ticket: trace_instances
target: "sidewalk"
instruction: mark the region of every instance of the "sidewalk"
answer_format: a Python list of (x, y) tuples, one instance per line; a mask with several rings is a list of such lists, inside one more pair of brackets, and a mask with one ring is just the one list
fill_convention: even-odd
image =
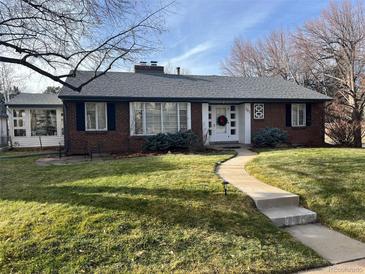
[[(317, 217), (316, 213), (299, 206), (299, 196), (294, 194), (266, 184), (249, 175), (244, 168), (245, 164), (256, 157), (257, 154), (245, 148), (236, 149), (237, 156), (221, 164), (218, 168), (217, 173), (226, 181), (251, 197), (259, 210), (271, 220), (276, 226), (282, 227), (296, 239), (312, 249), (332, 264), (338, 264), (365, 258), (365, 244), (326, 227), (315, 222)], [(332, 272), (337, 272), (333, 268)]]

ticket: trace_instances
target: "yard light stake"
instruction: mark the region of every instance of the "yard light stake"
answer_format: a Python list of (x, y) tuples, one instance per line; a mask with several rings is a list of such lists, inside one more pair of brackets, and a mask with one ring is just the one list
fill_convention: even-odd
[(221, 184), (223, 184), (224, 190), (224, 194), (227, 195), (227, 184), (228, 186), (229, 182), (225, 181)]

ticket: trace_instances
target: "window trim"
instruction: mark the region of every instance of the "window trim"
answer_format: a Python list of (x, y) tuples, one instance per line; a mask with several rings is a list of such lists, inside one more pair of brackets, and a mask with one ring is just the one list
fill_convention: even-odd
[[(85, 126), (85, 131), (93, 132), (100, 131), (108, 131), (108, 125), (107, 108), (107, 103), (105, 102), (85, 102), (84, 104), (85, 108), (84, 112)], [(96, 121), (95, 122), (96, 128), (94, 129), (88, 129), (87, 116), (87, 104), (96, 104), (96, 107), (95, 112), (96, 110), (95, 117)], [(104, 104), (105, 108), (105, 118), (106, 124), (104, 129), (99, 129), (98, 126), (98, 109), (97, 105)]]
[[(146, 103), (150, 103), (152, 102), (140, 101), (132, 101), (134, 102), (129, 102), (130, 118), (130, 136), (152, 136), (157, 135), (152, 133), (147, 134), (146, 115)], [(169, 102), (153, 101), (153, 103), (160, 103), (161, 105), (161, 133), (166, 133), (164, 128), (163, 117), (163, 105), (161, 104), (168, 103), (176, 103), (177, 105), (177, 113), (178, 133), (180, 130), (180, 103), (186, 103), (187, 105), (187, 130), (191, 130), (191, 103), (189, 102)], [(139, 134), (135, 134), (135, 125), (134, 114), (135, 110), (134, 107), (134, 103), (142, 103), (143, 105), (142, 109), (143, 111), (142, 116), (142, 120), (143, 126), (142, 124), (143, 133)]]
[[(291, 126), (294, 127), (298, 128), (299, 127), (306, 127), (306, 114), (307, 116), (306, 109), (306, 104), (304, 103), (294, 103), (296, 104), (291, 104)], [(297, 111), (296, 115), (294, 112), (294, 110), (293, 106), (303, 106), (303, 124), (299, 124), (299, 113), (301, 112)], [(294, 125), (294, 119), (295, 115), (297, 116), (296, 119), (297, 117), (298, 124), (296, 125)]]
[[(26, 123), (27, 121), (27, 113), (25, 108), (12, 108), (11, 112), (13, 129), (11, 130), (13, 131), (12, 133), (15, 138), (20, 137), (27, 137), (28, 132)], [(25, 135), (23, 136), (18, 136), (15, 134), (15, 130), (25, 130)], [(19, 117), (15, 117), (14, 115), (14, 111), (22, 111), (24, 112), (24, 116)], [(19, 125), (19, 120), (21, 120), (23, 121), (23, 125), (21, 128)], [(16, 127), (15, 124), (15, 120), (16, 120), (18, 125)]]

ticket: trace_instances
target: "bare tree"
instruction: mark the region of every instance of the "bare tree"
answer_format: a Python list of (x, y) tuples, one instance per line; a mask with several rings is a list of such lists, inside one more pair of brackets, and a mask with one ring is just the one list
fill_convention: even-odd
[(265, 62), (264, 53), (262, 52), (261, 43), (255, 44), (249, 41), (239, 40), (241, 39), (236, 39), (231, 50), (230, 56), (222, 63), (222, 67), (223, 73), (227, 75), (238, 76), (250, 77), (263, 76), (267, 74), (266, 66)]
[(296, 57), (296, 53), (289, 38), (289, 34), (285, 34), (284, 32), (272, 32), (265, 40), (263, 45), (263, 49), (267, 65), (266, 71), (271, 75), (277, 75), (282, 77), (283, 79), (292, 80), (299, 84), (301, 83), (299, 69), (299, 62), (295, 61)]
[(306, 23), (304, 27), (300, 29), (296, 35), (296, 45), (304, 60), (316, 69), (316, 74), (329, 79), (337, 83), (337, 94), (338, 102), (350, 109), (353, 134), (353, 145), (360, 148), (362, 144), (362, 132), (361, 123), (364, 115), (365, 99), (364, 85), (365, 61), (365, 10), (362, 2), (358, 2), (354, 4), (349, 1), (345, 1), (341, 3), (331, 2), (328, 9), (324, 10), (319, 19)]
[(12, 65), (4, 63), (0, 63), (0, 97), (1, 97), (0, 101), (8, 102), (11, 98), (20, 93), (19, 89), (17, 85), (18, 85), (20, 81), (16, 73), (15, 69)]
[[(279, 76), (286, 80), (293, 81), (298, 84), (311, 88), (328, 95), (333, 95), (336, 84), (333, 80), (323, 76), (323, 70), (319, 70), (313, 61), (307, 59), (297, 48), (294, 42), (292, 34), (281, 31), (274, 31), (268, 35), (265, 39), (259, 40), (255, 43), (238, 39), (236, 39), (232, 48), (230, 56), (222, 63), (222, 69), (224, 74), (229, 75), (250, 77), (271, 76)], [(332, 68), (325, 68), (330, 71)]]
[(59, 86), (47, 86), (45, 90), (44, 89), (43, 94), (52, 94), (56, 95), (59, 94), (59, 93), (61, 89), (61, 87)]
[[(0, 62), (19, 64), (39, 73), (74, 90), (78, 91), (89, 82), (104, 74), (120, 62), (133, 60), (142, 53), (156, 49), (158, 42), (158, 34), (163, 31), (164, 17), (166, 10), (171, 4), (162, 5), (154, 10), (147, 7), (147, 2), (132, 0), (82, 0), (78, 1), (70, 0), (0, 0)], [(93, 69), (95, 73), (92, 78), (77, 87), (65, 82), (66, 77), (71, 77), (76, 75), (78, 69)], [(55, 73), (61, 69), (67, 73)]]
[(279, 76), (287, 80), (292, 80), (298, 83), (303, 83), (303, 78), (300, 72), (301, 67), (297, 60), (295, 50), (290, 39), (290, 34), (286, 34), (282, 31), (278, 32), (273, 32), (263, 40), (259, 40), (255, 43), (238, 39), (235, 40), (229, 57), (223, 62), (222, 67), (224, 73), (230, 75), (249, 76), (247, 77), (258, 76)]

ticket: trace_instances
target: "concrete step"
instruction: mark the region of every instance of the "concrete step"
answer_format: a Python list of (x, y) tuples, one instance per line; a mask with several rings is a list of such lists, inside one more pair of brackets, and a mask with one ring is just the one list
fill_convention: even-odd
[(315, 222), (317, 218), (317, 214), (314, 212), (304, 208), (296, 206), (285, 206), (281, 207), (275, 207), (259, 210), (270, 219), (273, 223), (279, 227), (291, 226), (298, 225), (306, 224)]
[(297, 195), (288, 193), (287, 195), (282, 195), (284, 194), (270, 196), (270, 195), (259, 197), (255, 197), (254, 201), (256, 205), (256, 206), (259, 210), (263, 210), (272, 208), (287, 207), (297, 207), (299, 204), (299, 196)]

